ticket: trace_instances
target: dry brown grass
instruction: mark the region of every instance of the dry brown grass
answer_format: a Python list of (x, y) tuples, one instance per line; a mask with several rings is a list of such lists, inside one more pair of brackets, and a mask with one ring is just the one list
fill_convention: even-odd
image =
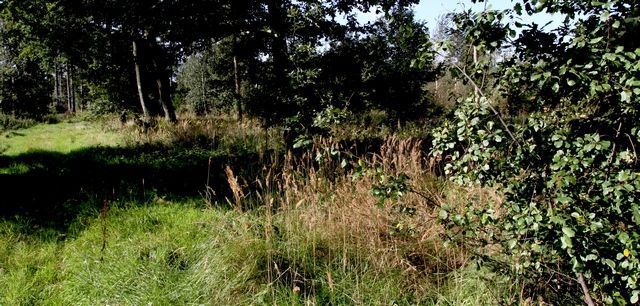
[[(204, 117), (186, 113), (180, 115), (176, 124), (169, 124), (161, 120), (152, 119), (148, 125), (135, 118), (129, 118), (124, 122), (120, 122), (119, 118), (113, 117), (105, 122), (108, 129), (122, 132), (126, 137), (126, 142), (131, 145), (158, 143), (173, 145), (197, 146), (211, 148), (225, 148), (232, 144), (245, 143), (249, 146), (257, 147), (264, 152), (268, 148), (277, 147), (281, 145), (278, 141), (281, 137), (281, 130), (274, 128), (265, 131), (258, 119), (246, 119), (241, 122), (228, 115), (208, 116)], [(266, 148), (264, 143), (268, 143)]]
[[(377, 206), (379, 199), (372, 195), (371, 189), (378, 178), (368, 175), (353, 180), (354, 170), (348, 166), (342, 169), (342, 158), (350, 161), (351, 165), (356, 165), (358, 158), (344, 151), (340, 145), (330, 139), (318, 139), (313, 149), (301, 155), (287, 154), (280, 172), (273, 168), (259, 183), (270, 203), (276, 203), (278, 217), (284, 220), (285, 232), (296, 233), (303, 231), (313, 231), (325, 244), (342, 247), (341, 254), (332, 254), (341, 257), (345, 268), (354, 260), (364, 260), (373, 264), (378, 271), (401, 270), (408, 285), (417, 291), (425, 290), (444, 279), (447, 273), (466, 265), (470, 257), (468, 250), (461, 246), (447, 245), (443, 239), (443, 229), (437, 219), (441, 204), (463, 207), (468, 199), (467, 193), (476, 191), (456, 189), (457, 193), (445, 192), (448, 184), (435, 176), (430, 168), (431, 164), (424, 154), (420, 140), (389, 137), (377, 152), (359, 158), (359, 162), (371, 169), (380, 168), (389, 177), (405, 174), (409, 177), (408, 183), (415, 192), (408, 193), (397, 201), (388, 200), (382, 209)], [(486, 203), (495, 201), (495, 193), (482, 191), (477, 199)], [(322, 163), (318, 162), (317, 156), (325, 156)], [(334, 156), (330, 157), (330, 152), (334, 152)]]
[(232, 191), (234, 199), (234, 203), (235, 209), (241, 212), (242, 210), (242, 201), (245, 195), (238, 181), (238, 178), (234, 174), (232, 169), (228, 166), (225, 167), (225, 172), (227, 179), (227, 181)]

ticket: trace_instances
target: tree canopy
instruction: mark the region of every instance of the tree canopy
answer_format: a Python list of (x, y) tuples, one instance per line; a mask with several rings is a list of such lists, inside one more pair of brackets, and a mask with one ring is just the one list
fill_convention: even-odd
[[(427, 27), (415, 20), (409, 7), (416, 1), (215, 1), (87, 1), (30, 0), (26, 1), (4, 1), (1, 7), (2, 13), (4, 80), (31, 82), (39, 86), (19, 85), (21, 90), (28, 88), (29, 93), (12, 90), (3, 96), (3, 110), (35, 115), (53, 107), (64, 108), (64, 98), (70, 111), (74, 111), (76, 102), (97, 111), (127, 108), (141, 112), (145, 116), (162, 113), (168, 121), (175, 120), (173, 95), (186, 100), (177, 102), (199, 111), (210, 111), (214, 101), (226, 100), (234, 106), (240, 117), (243, 113), (264, 118), (267, 126), (295, 116), (306, 121), (316, 112), (330, 106), (344, 107), (353, 105), (357, 108), (378, 107), (390, 110), (398, 115), (406, 115), (407, 106), (424, 106), (426, 102), (422, 84), (436, 75), (432, 72), (413, 68), (409, 65), (429, 38)], [(359, 10), (379, 10), (385, 16), (373, 24), (359, 24), (355, 16)], [(333, 61), (352, 60), (355, 55), (356, 60), (343, 68)]]

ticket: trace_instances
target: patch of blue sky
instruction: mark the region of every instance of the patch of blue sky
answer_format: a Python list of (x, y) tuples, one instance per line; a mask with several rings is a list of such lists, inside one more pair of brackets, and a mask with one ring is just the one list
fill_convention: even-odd
[[(414, 6), (414, 11), (417, 19), (425, 22), (430, 29), (435, 29), (438, 19), (442, 16), (452, 12), (459, 12), (470, 9), (476, 12), (480, 12), (484, 10), (499, 10), (512, 9), (515, 4), (523, 1), (513, 0), (488, 0), (482, 3), (474, 3), (470, 0), (463, 1), (461, 0), (421, 0), (418, 4)], [(535, 23), (541, 26), (548, 24), (546, 28), (548, 30), (556, 28), (562, 24), (565, 16), (558, 14), (538, 13), (530, 16), (523, 12), (523, 15), (518, 17), (517, 21), (526, 24)], [(381, 16), (374, 11), (366, 12), (358, 12), (358, 20), (363, 23), (370, 22)]]

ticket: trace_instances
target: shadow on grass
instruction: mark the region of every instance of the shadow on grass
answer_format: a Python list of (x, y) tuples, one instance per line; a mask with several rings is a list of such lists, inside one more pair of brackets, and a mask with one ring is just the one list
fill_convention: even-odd
[[(258, 150), (237, 144), (226, 145), (213, 149), (204, 149), (202, 145), (173, 144), (169, 145), (149, 144), (139, 146), (119, 147), (93, 147), (70, 152), (66, 154), (46, 151), (29, 152), (16, 156), (0, 156), (0, 220), (14, 220), (65, 233), (80, 216), (96, 216), (106, 200), (111, 206), (123, 203), (130, 205), (147, 205), (158, 197), (169, 200), (202, 199), (207, 190), (215, 191), (213, 202), (226, 203), (226, 198), (233, 198), (224, 169), (229, 164), (242, 184), (255, 192), (259, 189), (254, 180), (263, 176), (267, 168), (277, 168), (283, 152), (272, 151), (265, 155), (259, 154)], [(364, 141), (345, 141), (341, 146), (356, 156), (378, 151), (383, 143), (382, 139), (368, 139)], [(302, 155), (305, 151), (301, 149), (293, 153)], [(251, 208), (251, 199), (247, 199), (247, 208)]]
[(123, 201), (144, 204), (157, 196), (169, 199), (200, 198), (208, 185), (216, 192), (218, 199), (224, 199), (230, 192), (224, 171), (225, 165), (232, 165), (238, 176), (246, 178), (256, 178), (262, 169), (259, 155), (254, 152), (242, 152), (235, 154), (224, 153), (220, 151), (158, 145), (146, 145), (134, 147), (112, 148), (101, 147), (84, 149), (65, 154), (41, 151), (27, 153), (13, 157), (0, 155), (0, 171), (9, 174), (0, 174), (0, 219), (11, 220), (20, 219), (36, 225), (61, 231), (65, 231), (79, 215), (97, 213), (105, 201)]

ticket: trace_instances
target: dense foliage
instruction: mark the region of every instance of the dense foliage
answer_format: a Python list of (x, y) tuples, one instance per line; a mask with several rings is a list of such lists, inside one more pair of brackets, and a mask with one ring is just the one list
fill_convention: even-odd
[[(304, 1), (148, 1), (132, 3), (121, 1), (70, 1), (29, 0), (0, 2), (3, 38), (0, 48), (2, 59), (2, 110), (30, 117), (47, 112), (89, 110), (98, 113), (111, 112), (121, 109), (138, 110), (143, 116), (164, 115), (169, 122), (175, 119), (174, 105), (200, 114), (213, 111), (236, 112), (240, 118), (246, 113), (263, 119), (266, 125), (294, 123), (296, 132), (307, 132), (315, 116), (330, 107), (347, 108), (354, 112), (366, 111), (372, 108), (388, 111), (391, 119), (419, 118), (432, 110), (424, 84), (436, 76), (433, 70), (418, 69), (409, 65), (429, 42), (428, 28), (414, 18), (411, 6), (417, 1)], [(381, 16), (376, 22), (358, 23), (357, 13), (372, 10)]]
[[(495, 186), (505, 193), (504, 204), (498, 209), (470, 204), (465, 213), (443, 211), (441, 215), (452, 229), (459, 228), (462, 235), (484, 244), (499, 244), (516, 271), (541, 279), (557, 279), (550, 286), (562, 286), (559, 280), (586, 284), (585, 295), (606, 303), (637, 303), (640, 297), (640, 193), (640, 170), (637, 153), (640, 143), (640, 61), (638, 8), (635, 1), (527, 1), (506, 12), (485, 12), (457, 22), (459, 27), (470, 29), (466, 38), (483, 52), (488, 53), (503, 45), (511, 48), (514, 56), (505, 58), (497, 64), (479, 60), (472, 71), (489, 72), (498, 80), (497, 93), (478, 87), (475, 94), (460, 102), (453, 117), (434, 134), (434, 156), (442, 160), (445, 173), (461, 184), (480, 183)], [(507, 24), (501, 17), (522, 15), (544, 12), (565, 14), (566, 19), (561, 27), (552, 31), (543, 31), (537, 25)], [(468, 82), (477, 87), (483, 74), (470, 73), (454, 68)], [(508, 99), (507, 113), (501, 114), (495, 106), (495, 95)]]

